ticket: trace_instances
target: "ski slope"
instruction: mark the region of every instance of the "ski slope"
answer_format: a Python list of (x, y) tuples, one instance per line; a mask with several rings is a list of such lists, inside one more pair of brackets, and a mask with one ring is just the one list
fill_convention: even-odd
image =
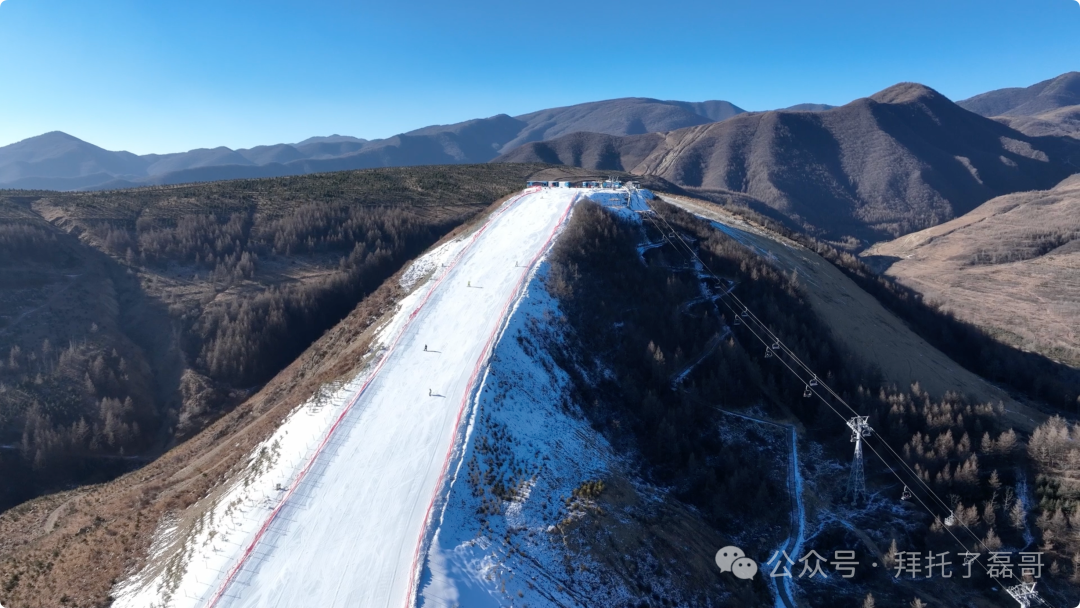
[[(583, 516), (582, 511), (567, 509), (565, 501), (585, 481), (610, 478), (611, 470), (624, 470), (632, 465), (621, 461), (602, 434), (593, 429), (574, 401), (571, 379), (543, 344), (550, 339), (560, 340), (566, 328), (557, 298), (548, 292), (544, 279), (551, 267), (542, 260), (516, 307), (483, 375), (475, 406), (465, 424), (469, 428), (462, 458), (456, 460), (443, 506), (428, 529), (433, 541), (423, 557), (418, 608), (496, 608), (503, 606), (559, 607), (636, 605), (637, 586), (632, 589), (607, 574), (606, 566), (585, 555), (570, 551), (561, 530), (568, 522)], [(614, 213), (637, 223), (653, 195), (648, 190), (589, 190), (584, 195)], [(486, 501), (496, 499), (491, 486), (470, 476), (469, 462), (491, 480), (520, 488), (510, 500), (501, 495), (498, 512), (488, 512)], [(572, 575), (564, 575), (571, 554), (576, 567)], [(638, 489), (644, 497), (653, 494), (643, 483)]]
[(449, 465), (462, 418), (497, 336), (532, 269), (567, 218), (580, 190), (546, 189), (509, 200), (468, 241), (407, 300), (382, 337), (386, 348), (380, 361), (360, 387), (310, 461), (300, 464), (302, 473), (259, 529), (236, 547), (232, 567), (212, 574), (221, 580), (204, 598), (202, 605), (228, 607), (404, 607), (413, 603), (422, 540), (437, 492)]

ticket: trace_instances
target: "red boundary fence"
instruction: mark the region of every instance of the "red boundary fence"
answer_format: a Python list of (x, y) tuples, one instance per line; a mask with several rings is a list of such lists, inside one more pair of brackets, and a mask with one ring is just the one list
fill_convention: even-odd
[[(453, 437), (457, 437), (462, 416), (467, 404), (475, 389), (475, 383), (489, 358), (493, 348), (495, 339), (505, 325), (510, 308), (523, 292), (525, 281), (537, 262), (548, 249), (555, 236), (566, 220), (570, 212), (581, 194), (575, 196), (561, 216), (545, 242), (523, 270), (518, 282), (505, 303), (499, 315), (500, 321), (491, 332), (467, 382), (466, 390), (461, 401), (453, 429)], [(447, 451), (439, 478), (426, 511), (422, 528), (414, 552), (405, 607), (411, 608), (417, 593), (419, 557), (435, 502), (441, 491), (455, 446), (452, 440)]]
[(318, 457), (323, 451), (335, 431), (381, 370), (416, 317), (437, 289), (458, 263), (493, 222), (527, 195), (540, 190), (532, 187), (511, 199), (490, 216), (481, 228), (474, 232), (466, 246), (461, 249), (443, 274), (431, 288), (420, 303), (410, 314), (408, 318), (369, 376), (332, 425), (316, 448), (312, 456), (298, 474), (277, 505), (270, 513), (240, 557), (236, 564), (228, 570), (222, 582), (208, 602), (205, 608), (214, 608), (252, 554), (256, 547), (311, 469)]

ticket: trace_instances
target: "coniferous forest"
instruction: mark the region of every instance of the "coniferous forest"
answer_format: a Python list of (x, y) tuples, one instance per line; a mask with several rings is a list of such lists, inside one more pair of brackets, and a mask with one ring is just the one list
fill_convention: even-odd
[(90, 193), (0, 192), (0, 363), (0, 509), (51, 489), (105, 479), (137, 466), (177, 441), (192, 435), (279, 372), (409, 260), (519, 186), (537, 166), (485, 165), (390, 169)]
[[(869, 490), (879, 496), (869, 509), (849, 513), (895, 561), (896, 545), (909, 551), (957, 551), (956, 542), (942, 522), (949, 512), (976, 536), (968, 541), (990, 548), (1025, 546), (1033, 529), (1040, 533), (1048, 565), (1062, 581), (1080, 576), (1069, 538), (1076, 501), (1062, 472), (1077, 455), (1069, 443), (1078, 431), (1058, 417), (1037, 430), (1029, 443), (1005, 422), (1000, 404), (979, 403), (955, 392), (933, 397), (916, 385), (898, 389), (844, 349), (812, 311), (795, 276), (778, 271), (765, 258), (701, 220), (673, 207), (656, 203), (653, 208), (693, 246), (704, 263), (722, 279), (717, 291), (734, 286), (740, 300), (853, 407), (803, 397), (804, 386), (774, 358), (764, 358), (761, 345), (722, 303), (713, 309), (701, 296), (697, 269), (689, 253), (671, 243), (639, 253), (638, 244), (662, 241), (664, 233), (651, 222), (629, 222), (596, 204), (580, 206), (553, 253), (547, 288), (560, 299), (572, 340), (548, 345), (574, 382), (575, 397), (594, 426), (637, 460), (646, 477), (701, 510), (709, 524), (731, 535), (747, 529), (788, 529), (787, 491), (776, 464), (785, 457), (766, 441), (746, 442), (745, 432), (724, 433), (731, 422), (720, 410), (792, 421), (805, 430), (799, 449), (814, 456), (803, 463), (812, 481), (844, 513), (847, 464), (852, 455), (844, 420), (857, 412), (871, 417), (876, 433), (870, 444), (887, 457), (883, 462), (868, 452), (867, 475)], [(919, 497), (936, 508), (935, 516), (915, 502), (903, 503), (902, 519), (892, 507), (904, 486), (891, 470), (907, 467), (947, 504), (924, 491)], [(912, 307), (908, 317), (930, 319), (917, 327), (955, 329), (959, 323), (916, 300), (898, 299), (891, 305)], [(817, 533), (816, 546), (837, 550), (862, 543), (842, 526), (827, 525)], [(1034, 508), (1022, 496), (1032, 474), (1041, 503)], [(1024, 360), (1027, 355), (1000, 345), (1004, 356)], [(762, 537), (760, 551), (766, 554), (777, 539)], [(895, 600), (903, 600), (907, 591), (897, 590)], [(1033, 386), (1017, 382), (1017, 390)]]

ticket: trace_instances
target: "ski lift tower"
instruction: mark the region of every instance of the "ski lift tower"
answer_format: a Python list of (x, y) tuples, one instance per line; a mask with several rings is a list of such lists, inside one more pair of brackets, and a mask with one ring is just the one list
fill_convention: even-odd
[(848, 421), (847, 425), (852, 431), (851, 441), (855, 443), (855, 450), (849, 480), (848, 495), (852, 503), (857, 504), (866, 497), (866, 493), (863, 460), (862, 439), (870, 435), (872, 430), (868, 423), (868, 416), (856, 416)]
[(1020, 584), (1006, 588), (1006, 591), (1019, 603), (1022, 608), (1029, 608), (1037, 603), (1041, 603), (1041, 599), (1038, 594), (1034, 589), (1036, 582), (1022, 582)]

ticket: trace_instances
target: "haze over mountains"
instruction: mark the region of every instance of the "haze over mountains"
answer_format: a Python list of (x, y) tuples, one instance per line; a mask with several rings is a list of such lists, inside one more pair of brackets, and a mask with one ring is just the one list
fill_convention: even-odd
[(1012, 192), (1048, 188), (1080, 169), (1080, 141), (1063, 137), (1032, 137), (959, 107), (939, 93), (919, 84), (904, 83), (838, 108), (822, 112), (778, 111), (741, 114), (726, 121), (663, 133), (624, 136), (578, 133), (522, 146), (496, 159), (505, 162), (542, 162), (652, 174), (708, 196), (739, 199), (783, 214), (797, 225), (836, 240), (851, 236), (866, 244), (942, 223), (967, 212), (989, 199)]
[(615, 135), (629, 135), (671, 130), (723, 120), (744, 111), (726, 101), (684, 102), (637, 98), (626, 98), (548, 109), (514, 117), (505, 114), (448, 125), (434, 125), (385, 139), (371, 141), (344, 136), (315, 137), (296, 144), (282, 144), (235, 150), (224, 147), (194, 150), (183, 153), (139, 156), (125, 152), (111, 152), (61, 132), (53, 132), (0, 148), (0, 187), (13, 188), (70, 190), (131, 187), (136, 185), (169, 184), (242, 178), (269, 177), (366, 168), (438, 164), (484, 163), (527, 142), (543, 140), (580, 130)]

